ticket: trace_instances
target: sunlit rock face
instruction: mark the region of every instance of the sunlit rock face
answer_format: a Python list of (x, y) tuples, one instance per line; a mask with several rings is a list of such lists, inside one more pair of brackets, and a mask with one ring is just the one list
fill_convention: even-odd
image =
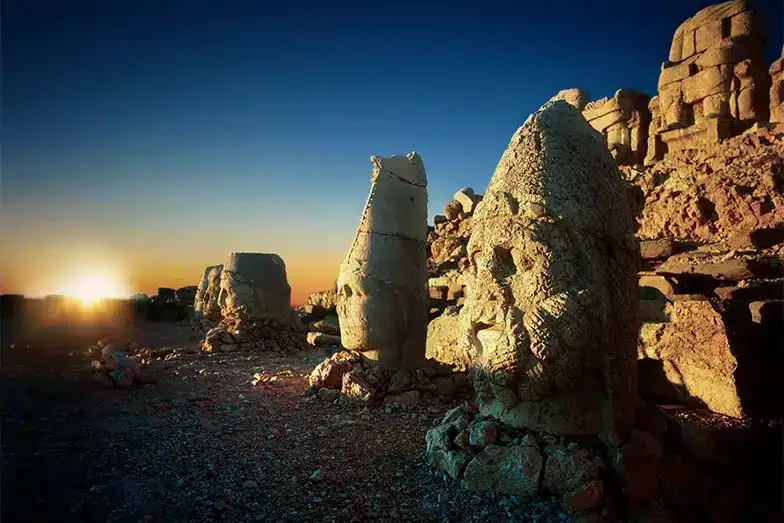
[(474, 227), (468, 247), (467, 299), (460, 315), (460, 348), (469, 360), (480, 409), (485, 416), (493, 416), (513, 426), (550, 433), (571, 434), (626, 433), (632, 421), (636, 379), (636, 272), (639, 259), (632, 221), (618, 169), (603, 140), (574, 107), (562, 100), (544, 104), (513, 136), (474, 215)]
[(285, 324), (290, 322), (292, 313), (290, 302), (291, 289), (287, 281), (286, 269), (283, 260), (276, 254), (254, 253), (230, 253), (221, 273), (219, 302), (224, 318), (243, 321), (248, 320), (275, 319)]
[(387, 369), (410, 368), (420, 365), (424, 359), (427, 318), (426, 261), (427, 205), (426, 176), (421, 157), (415, 152), (406, 156), (372, 157), (371, 189), (356, 236), (341, 266), (337, 284), (338, 288), (337, 307), (341, 328), (342, 343), (344, 347), (362, 352), (369, 358), (378, 360), (382, 367)]
[(197, 291), (196, 304), (200, 305), (200, 312), (206, 318), (213, 321), (221, 321), (222, 315), (219, 299), (221, 274), (223, 269), (223, 265), (217, 265), (206, 268), (205, 272), (205, 276), (199, 287), (201, 289), (203, 285), (205, 287), (200, 299)]

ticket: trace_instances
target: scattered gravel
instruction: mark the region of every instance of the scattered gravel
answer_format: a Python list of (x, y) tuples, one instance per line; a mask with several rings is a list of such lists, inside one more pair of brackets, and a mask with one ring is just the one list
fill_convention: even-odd
[(310, 371), (329, 354), (318, 350), (287, 357), (242, 353), (204, 355), (181, 348), (144, 366), (142, 372), (157, 378), (157, 383), (127, 390), (99, 388), (79, 354), (36, 359), (34, 346), (24, 364), (4, 365), (3, 484), (3, 521), (268, 521), (273, 522), (412, 521), (432, 522), (485, 521), (565, 521), (555, 500), (525, 500), (512, 497), (476, 495), (427, 465), (423, 456), (425, 431), (458, 401), (425, 396), (417, 406), (400, 409), (340, 407), (304, 393)]

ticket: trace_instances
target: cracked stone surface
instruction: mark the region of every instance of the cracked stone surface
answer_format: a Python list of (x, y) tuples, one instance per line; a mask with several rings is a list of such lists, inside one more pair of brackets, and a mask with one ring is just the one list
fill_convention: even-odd
[(514, 134), (497, 167), (483, 199), (475, 211), (472, 235), (468, 245), (470, 268), (466, 277), (468, 293), (460, 316), (459, 346), (469, 359), (481, 414), (494, 417), (512, 426), (559, 434), (597, 434), (607, 431), (623, 433), (631, 426), (636, 385), (636, 271), (640, 260), (631, 215), (618, 169), (602, 138), (570, 103), (559, 101), (546, 103)]
[(387, 369), (414, 368), (424, 361), (427, 319), (426, 260), (427, 208), (426, 176), (421, 157), (415, 152), (406, 156), (372, 157), (371, 189), (356, 236), (339, 270), (337, 305), (343, 347), (363, 353)]

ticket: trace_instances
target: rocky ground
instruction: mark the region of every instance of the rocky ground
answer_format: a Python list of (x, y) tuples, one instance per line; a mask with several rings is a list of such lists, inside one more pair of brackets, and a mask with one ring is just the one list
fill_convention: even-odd
[(420, 404), (405, 411), (388, 408), (338, 407), (305, 394), (309, 372), (329, 354), (322, 349), (287, 357), (242, 353), (201, 355), (187, 327), (161, 323), (138, 326), (133, 334), (140, 345), (180, 347), (172, 355), (143, 366), (142, 372), (156, 379), (156, 383), (127, 390), (102, 388), (93, 379), (82, 353), (105, 333), (82, 332), (79, 339), (60, 333), (60, 342), (40, 341), (28, 348), (6, 351), (3, 364), (2, 521), (297, 521), (527, 521), (545, 522), (566, 520), (555, 500), (476, 495), (427, 465), (423, 455), (426, 430), (461, 401), (425, 397)]

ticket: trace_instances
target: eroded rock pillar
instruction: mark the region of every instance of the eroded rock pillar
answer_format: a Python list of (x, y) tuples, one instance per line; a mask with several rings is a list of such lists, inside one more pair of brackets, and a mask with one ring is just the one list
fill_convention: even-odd
[(338, 288), (337, 307), (341, 328), (342, 343), (344, 347), (362, 352), (370, 358), (378, 360), (382, 367), (389, 369), (411, 368), (420, 365), (424, 359), (427, 321), (427, 284), (426, 261), (427, 206), (426, 176), (421, 157), (415, 152), (406, 156), (372, 157), (371, 189), (356, 236), (346, 257), (341, 266), (337, 282)]

